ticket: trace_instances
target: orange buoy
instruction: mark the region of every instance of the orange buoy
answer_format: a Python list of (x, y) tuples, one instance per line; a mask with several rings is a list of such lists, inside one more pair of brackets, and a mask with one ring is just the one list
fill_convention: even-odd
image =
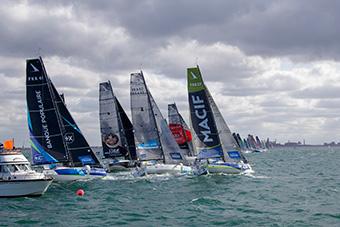
[(79, 189), (76, 191), (76, 195), (79, 196), (84, 196), (85, 192), (83, 189)]

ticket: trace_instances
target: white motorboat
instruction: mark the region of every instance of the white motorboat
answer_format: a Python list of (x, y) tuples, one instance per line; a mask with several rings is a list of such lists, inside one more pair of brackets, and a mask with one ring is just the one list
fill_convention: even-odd
[(9, 197), (32, 196), (41, 196), (47, 189), (53, 180), (53, 178), (47, 176), (43, 173), (39, 173), (31, 169), (30, 163), (21, 152), (17, 151), (4, 151), (0, 153), (0, 197)]

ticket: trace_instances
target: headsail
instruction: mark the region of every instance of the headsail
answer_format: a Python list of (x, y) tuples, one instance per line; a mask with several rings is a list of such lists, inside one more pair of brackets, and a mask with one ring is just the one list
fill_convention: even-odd
[(130, 155), (130, 159), (135, 160), (137, 160), (136, 148), (135, 144), (134, 135), (134, 131), (133, 126), (131, 122), (121, 105), (117, 98), (116, 99), (116, 100), (118, 112), (121, 122), (123, 128), (124, 136), (126, 144), (126, 146), (128, 149)]
[(52, 94), (54, 101), (57, 106), (58, 112), (61, 119), (63, 136), (70, 158), (71, 163), (73, 166), (94, 165), (100, 165), (99, 161), (80, 130), (70, 113), (66, 107), (64, 102), (50, 79), (49, 78), (49, 83), (51, 88)]
[(156, 120), (156, 124), (158, 128), (158, 131), (162, 149), (165, 160), (164, 160), (166, 164), (176, 163), (185, 161), (185, 158), (182, 153), (173, 135), (170, 130), (168, 125), (165, 119), (162, 115), (159, 109), (150, 92), (148, 91), (152, 108), (153, 108), (154, 115)]
[(194, 155), (192, 140), (192, 135), (187, 124), (185, 122), (183, 118), (180, 114), (175, 103), (174, 104), (170, 104), (168, 105), (168, 109), (169, 127), (176, 140), (177, 143), (182, 150), (186, 151), (187, 155), (192, 156)]
[(164, 160), (164, 158), (155, 118), (151, 104), (150, 99), (146, 85), (144, 79), (142, 72), (138, 73), (131, 73), (130, 86), (131, 104), (132, 122), (133, 122), (136, 147), (137, 153), (140, 160)]
[(27, 106), (28, 110), (27, 113), (31, 147), (32, 147), (32, 156), (33, 164), (45, 164), (61, 162), (67, 162), (68, 160), (67, 150), (65, 146), (60, 125), (60, 119), (51, 91), (49, 84), (49, 80), (41, 58), (36, 59), (29, 59), (26, 63), (26, 90)]
[(242, 155), (239, 150), (240, 149), (231, 132), (222, 115), (217, 106), (210, 93), (208, 89), (206, 88), (207, 95), (214, 117), (218, 131), (218, 135), (220, 139), (223, 151), (225, 161), (234, 159), (243, 159)]
[(105, 158), (109, 158), (124, 157), (128, 159), (136, 159), (136, 154), (133, 135), (133, 129), (132, 125), (130, 121), (127, 117), (118, 100), (113, 94), (112, 87), (110, 81), (104, 82), (99, 85), (100, 89), (99, 93), (100, 113), (100, 124), (102, 141), (103, 153)]
[(206, 91), (206, 88), (203, 82), (201, 74), (198, 67), (193, 68), (187, 68), (188, 86), (189, 97), (190, 115), (191, 119), (193, 128), (198, 138), (198, 144), (196, 144), (198, 151), (198, 157), (203, 158), (224, 157), (221, 144), (213, 114), (211, 106), (209, 102), (209, 98)]

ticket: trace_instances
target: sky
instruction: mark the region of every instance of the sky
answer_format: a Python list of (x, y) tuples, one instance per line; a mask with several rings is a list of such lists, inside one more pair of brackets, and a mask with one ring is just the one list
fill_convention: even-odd
[(49, 76), (59, 91), (65, 94), (67, 106), (81, 130), (91, 145), (100, 145), (98, 86), (100, 82), (110, 80), (116, 95), (130, 117), (129, 79), (131, 73), (143, 70), (146, 82), (163, 115), (167, 118), (167, 104), (175, 102), (184, 118), (188, 120), (188, 105), (186, 68), (199, 65), (205, 82), (231, 130), (238, 132), (244, 137), (249, 133), (280, 142), (305, 140), (307, 144), (320, 144), (324, 142), (340, 141), (340, 16), (340, 1), (292, 0), (278, 1), (187, 0), (183, 1), (133, 0), (95, 1), (87, 0), (71, 1), (67, 0), (27, 1), (3, 0), (0, 5), (0, 140), (14, 137), (17, 146), (28, 145), (28, 131), (26, 115), (25, 70), (26, 59), (42, 56)]

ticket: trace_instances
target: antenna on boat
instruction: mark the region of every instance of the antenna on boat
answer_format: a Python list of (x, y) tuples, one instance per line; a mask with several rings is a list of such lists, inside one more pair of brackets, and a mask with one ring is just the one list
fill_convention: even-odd
[(39, 47), (38, 46), (37, 55), (41, 57), (42, 49), (43, 48)]
[(196, 67), (198, 64), (198, 59), (199, 59), (196, 55), (195, 62)]

